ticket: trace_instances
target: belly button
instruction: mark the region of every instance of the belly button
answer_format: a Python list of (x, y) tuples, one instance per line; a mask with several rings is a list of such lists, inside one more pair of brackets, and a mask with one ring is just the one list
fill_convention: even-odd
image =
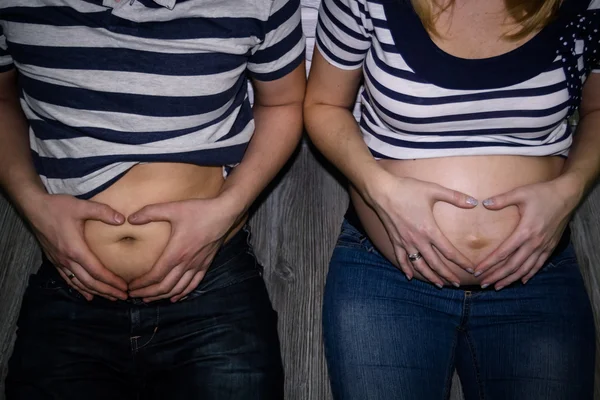
[(476, 250), (482, 249), (486, 247), (490, 244), (489, 240), (488, 240), (481, 238), (474, 237), (470, 237), (466, 239), (469, 247)]
[(136, 240), (136, 238), (131, 236), (126, 236), (119, 239), (119, 242), (123, 242), (128, 243), (132, 242)]

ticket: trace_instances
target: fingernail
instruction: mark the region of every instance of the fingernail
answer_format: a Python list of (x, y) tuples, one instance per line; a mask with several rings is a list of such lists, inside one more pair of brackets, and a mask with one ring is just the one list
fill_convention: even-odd
[(474, 271), (474, 276), (477, 277), (481, 275), (483, 273), (480, 271), (476, 271), (475, 273)]
[(439, 283), (434, 284), (440, 289), (444, 288), (443, 287), (443, 284)]
[(483, 201), (483, 205), (486, 206), (490, 206), (494, 204), (494, 203), (493, 199), (487, 199)]
[(496, 291), (499, 291), (503, 289), (505, 287), (503, 286), (498, 286), (496, 289)]
[(472, 275), (474, 272), (475, 271), (471, 268), (467, 268), (467, 272), (471, 273)]
[(116, 214), (114, 217), (114, 221), (119, 224), (124, 222), (124, 217), (120, 215)]
[(482, 289), (485, 289), (490, 285), (487, 283), (483, 284), (481, 286)]
[(458, 288), (460, 287), (460, 284), (457, 282), (453, 282), (453, 285)]
[(412, 277), (408, 275), (405, 275), (408, 281), (409, 279), (409, 281), (412, 280)]
[(524, 286), (526, 283), (527, 285), (528, 280), (529, 279), (523, 281)]
[(476, 198), (471, 197), (467, 197), (466, 202), (471, 205), (475, 206), (478, 205), (478, 200), (474, 199)]
[(137, 219), (137, 215), (134, 214), (134, 215), (129, 216), (129, 221), (135, 221)]

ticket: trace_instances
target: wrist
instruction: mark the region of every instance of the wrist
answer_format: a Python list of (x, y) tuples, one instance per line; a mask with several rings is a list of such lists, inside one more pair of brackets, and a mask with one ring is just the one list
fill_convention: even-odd
[(234, 223), (240, 220), (246, 214), (252, 203), (252, 201), (248, 199), (244, 196), (239, 191), (232, 188), (227, 188), (220, 193), (217, 197), (220, 203), (225, 214), (230, 216), (234, 221)]
[(359, 192), (367, 204), (372, 208), (376, 208), (380, 201), (386, 194), (389, 186), (388, 181), (392, 178), (397, 180), (402, 178), (393, 177), (389, 172), (381, 168), (378, 168), (367, 174), (367, 178), (362, 188)]
[(565, 173), (554, 180), (557, 185), (557, 193), (561, 195), (565, 200), (567, 206), (571, 209), (575, 209), (585, 196), (587, 184), (585, 180), (578, 173)]

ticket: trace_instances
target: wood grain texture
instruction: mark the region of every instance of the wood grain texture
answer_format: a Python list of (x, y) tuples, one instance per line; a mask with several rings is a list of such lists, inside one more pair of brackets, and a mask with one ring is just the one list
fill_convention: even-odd
[(4, 380), (7, 370), (7, 362), (13, 347), (15, 336), (16, 321), (21, 303), (28, 276), (33, 272), (40, 262), (40, 251), (34, 239), (14, 210), (0, 194), (0, 400), (4, 400)]

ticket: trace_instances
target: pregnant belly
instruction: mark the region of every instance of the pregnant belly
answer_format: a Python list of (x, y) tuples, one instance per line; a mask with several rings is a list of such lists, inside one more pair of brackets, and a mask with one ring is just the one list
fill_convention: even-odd
[[(206, 167), (187, 164), (154, 163), (139, 165), (133, 168), (117, 182), (101, 193), (95, 196), (91, 200), (111, 206), (115, 210), (127, 217), (147, 205), (196, 198), (209, 198), (217, 195), (224, 181), (221, 167)], [(129, 282), (149, 271), (160, 256), (168, 243), (171, 232), (171, 224), (167, 222), (153, 222), (142, 225), (132, 225), (127, 222), (117, 227), (96, 221), (87, 221), (85, 225), (85, 239), (90, 249), (105, 267)]]
[[(438, 184), (451, 189), (461, 191), (478, 199), (480, 203), (475, 209), (461, 209), (444, 202), (436, 203), (433, 210), (434, 217), (439, 227), (444, 234), (457, 249), (476, 265), (492, 252), (513, 232), (519, 221), (520, 217), (517, 207), (513, 206), (497, 211), (489, 211), (481, 205), (482, 200), (498, 194), (504, 193), (520, 186), (551, 180), (559, 175), (564, 161), (558, 157), (484, 156), (471, 156), (413, 160), (381, 160), (380, 164), (387, 170), (398, 177), (409, 177)], [(367, 205), (357, 193), (351, 190), (351, 197), (360, 219), (373, 243), (384, 256), (390, 260), (394, 260), (394, 253), (387, 233), (374, 211)], [(479, 284), (481, 278), (477, 278), (453, 264), (448, 264), (449, 268), (460, 278), (460, 283), (464, 285)], [(421, 275), (415, 274), (416, 279), (425, 280)]]

